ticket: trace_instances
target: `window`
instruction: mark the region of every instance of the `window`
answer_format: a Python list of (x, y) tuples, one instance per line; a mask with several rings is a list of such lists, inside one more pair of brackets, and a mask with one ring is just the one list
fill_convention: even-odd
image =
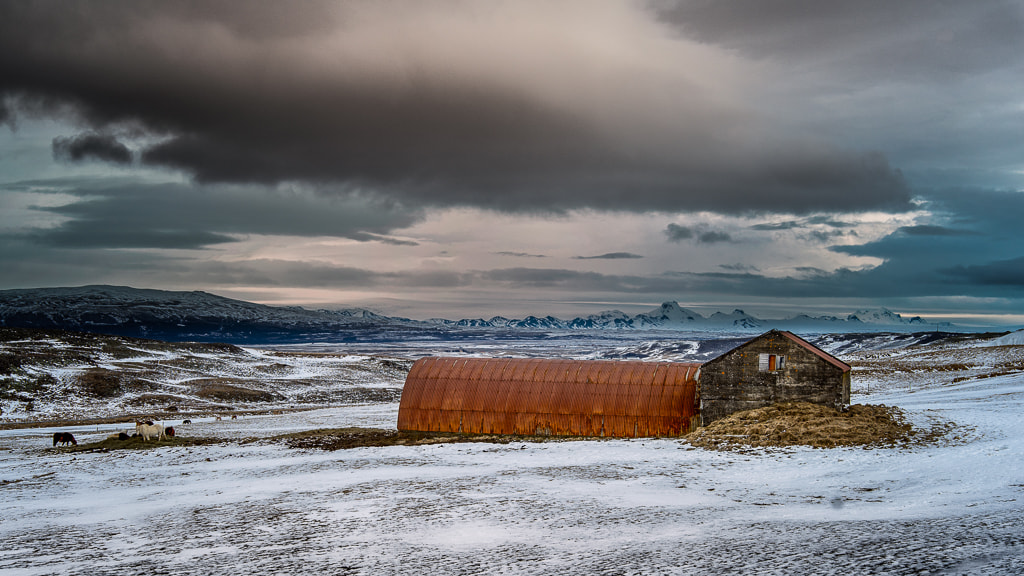
[(759, 371), (767, 371), (774, 372), (783, 370), (785, 366), (785, 356), (772, 354), (763, 353), (759, 355)]

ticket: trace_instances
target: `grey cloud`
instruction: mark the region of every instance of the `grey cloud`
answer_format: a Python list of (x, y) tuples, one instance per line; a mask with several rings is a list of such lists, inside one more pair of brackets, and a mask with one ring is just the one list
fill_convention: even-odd
[(692, 239), (695, 235), (694, 231), (689, 227), (683, 226), (673, 223), (669, 223), (665, 229), (665, 233), (671, 242), (679, 242), (683, 240)]
[[(681, 0), (657, 3), (660, 16), (686, 33), (704, 41), (723, 45), (760, 59), (778, 58), (791, 62), (822, 62), (875, 77), (882, 75), (912, 80), (925, 76), (944, 80), (963, 73), (1014, 66), (1016, 55), (1024, 51), (1024, 12), (1015, 0), (1000, 0), (966, 4), (954, 1), (910, 0), (896, 2), (869, 0), (852, 3), (801, 0), (709, 2)], [(879, 66), (879, 58), (884, 58), (885, 66)]]
[[(730, 95), (741, 90), (724, 76), (695, 79), (686, 62), (709, 56), (691, 40), (676, 37), (651, 14), (632, 4), (602, 4), (605, 18), (590, 20), (591, 3), (570, 4), (553, 20), (547, 4), (509, 3), (517, 18), (496, 19), (476, 5), (426, 2), (350, 4), (312, 1), (286, 10), (269, 3), (173, 2), (88, 3), (70, 11), (62, 1), (0, 4), (0, 95), (14, 96), (40, 114), (59, 115), (71, 109), (75, 120), (101, 131), (130, 123), (143, 131), (141, 163), (184, 170), (201, 182), (258, 183), (303, 182), (353, 186), (418, 206), (472, 206), (511, 211), (562, 211), (585, 207), (613, 210), (709, 210), (732, 213), (891, 210), (907, 210), (911, 194), (900, 173), (880, 154), (833, 146), (811, 146), (797, 133), (751, 134), (739, 118), (760, 114), (757, 106)], [(604, 62), (601, 74), (580, 75), (593, 66), (593, 48), (581, 40), (607, 28), (603, 41), (624, 49), (632, 59)]]
[(714, 243), (733, 242), (731, 235), (723, 231), (708, 230), (705, 226), (689, 227), (680, 225), (673, 223), (669, 223), (664, 232), (671, 242), (679, 242), (686, 240), (694, 239), (699, 243), (705, 243), (710, 244)]
[(81, 162), (87, 160), (95, 160), (124, 165), (132, 163), (133, 159), (132, 153), (127, 146), (119, 141), (114, 135), (91, 132), (69, 137), (56, 137), (52, 143), (53, 155), (56, 159), (73, 162)]
[(790, 230), (804, 227), (804, 225), (796, 221), (789, 221), (774, 223), (764, 223), (750, 226), (750, 229), (760, 231), (767, 231)]
[(729, 233), (718, 231), (708, 231), (700, 233), (697, 240), (701, 243), (709, 243), (707, 244), (716, 243), (731, 242), (733, 241)]
[(857, 227), (856, 223), (837, 220), (832, 217), (833, 216), (820, 215), (816, 216), (812, 216), (805, 219), (807, 224), (818, 225), (825, 225), (834, 228), (848, 228)]
[(539, 254), (534, 254), (522, 252), (504, 251), (500, 251), (495, 253), (496, 255), (516, 257), (529, 258), (545, 258), (547, 255)]
[(817, 215), (798, 220), (791, 220), (779, 222), (769, 222), (753, 225), (749, 227), (751, 230), (764, 231), (769, 231), (790, 230), (808, 228), (815, 225), (822, 225), (834, 228), (851, 228), (856, 226), (855, 223), (836, 220), (831, 216), (821, 215)]
[(347, 238), (363, 242), (378, 242), (391, 245), (402, 246), (418, 246), (419, 243), (409, 240), (404, 240), (375, 234), (360, 232), (356, 232), (345, 235)]
[(574, 256), (573, 259), (585, 260), (602, 259), (614, 260), (615, 259), (643, 259), (642, 255), (625, 252), (615, 252), (592, 256)]
[(642, 278), (610, 275), (592, 272), (562, 269), (507, 268), (475, 272), (475, 276), (482, 281), (498, 283), (513, 288), (557, 288), (565, 290), (600, 291), (627, 291), (644, 282)]
[(740, 263), (734, 264), (720, 264), (719, 268), (733, 272), (758, 272), (759, 270), (756, 266)]
[(39, 242), (71, 247), (140, 248), (198, 248), (231, 241), (249, 234), (340, 237), (399, 245), (416, 245), (414, 241), (391, 238), (385, 233), (414, 224), (423, 216), (420, 211), (407, 209), (399, 204), (356, 194), (328, 194), (307, 189), (223, 186), (194, 186), (171, 183), (150, 183), (128, 179), (102, 179), (86, 181), (52, 181), (35, 183), (80, 199), (67, 204), (35, 209), (67, 217), (66, 221), (54, 227), (35, 230), (31, 236)]
[(804, 235), (805, 238), (821, 243), (825, 243), (833, 241), (837, 238), (849, 236), (857, 237), (856, 232), (847, 232), (836, 230), (813, 230)]

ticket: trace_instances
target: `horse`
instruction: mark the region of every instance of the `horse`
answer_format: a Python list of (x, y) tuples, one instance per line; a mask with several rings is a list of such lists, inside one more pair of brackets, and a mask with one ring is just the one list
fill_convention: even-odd
[(190, 424), (193, 422), (189, 419), (186, 419), (182, 421), (182, 425), (185, 425)]
[(166, 437), (174, 437), (175, 435), (175, 431), (173, 427), (166, 427), (165, 432)]
[(143, 441), (147, 441), (151, 438), (155, 438), (158, 440), (166, 438), (165, 430), (163, 426), (151, 423), (151, 421), (143, 422), (136, 421), (136, 434), (142, 436)]
[(53, 446), (56, 447), (58, 443), (64, 446), (71, 444), (77, 446), (77, 442), (72, 434), (67, 432), (55, 432), (53, 435)]

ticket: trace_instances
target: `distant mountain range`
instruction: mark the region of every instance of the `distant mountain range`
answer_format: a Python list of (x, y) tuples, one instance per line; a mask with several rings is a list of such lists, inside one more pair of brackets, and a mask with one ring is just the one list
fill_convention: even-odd
[(95, 285), (82, 287), (0, 290), (0, 325), (93, 332), (176, 341), (268, 342), (389, 340), (440, 331), (452, 336), (460, 332), (503, 331), (670, 330), (682, 331), (759, 332), (775, 328), (814, 333), (849, 332), (903, 332), (953, 328), (952, 324), (927, 322), (919, 317), (905, 318), (886, 309), (856, 311), (846, 317), (801, 315), (781, 320), (759, 319), (738, 309), (728, 313), (717, 312), (707, 317), (669, 301), (649, 312), (631, 315), (616, 310), (565, 320), (551, 316), (516, 319), (501, 317), (453, 320), (433, 319), (422, 321), (380, 315), (363, 309), (321, 310), (263, 305), (222, 297), (200, 291), (182, 292)]
[(682, 307), (675, 301), (663, 303), (659, 308), (632, 316), (616, 310), (565, 320), (550, 316), (541, 317), (531, 316), (521, 319), (510, 319), (498, 316), (487, 319), (466, 319), (460, 320), (432, 319), (427, 322), (446, 326), (491, 327), (574, 330), (609, 329), (666, 330), (763, 331), (775, 328), (791, 330), (832, 331), (926, 330), (938, 327), (953, 328), (953, 324), (928, 322), (918, 316), (906, 318), (885, 308), (857, 311), (842, 318), (834, 316), (813, 317), (805, 315), (780, 320), (760, 319), (736, 308), (730, 313), (716, 312), (706, 317), (692, 310)]

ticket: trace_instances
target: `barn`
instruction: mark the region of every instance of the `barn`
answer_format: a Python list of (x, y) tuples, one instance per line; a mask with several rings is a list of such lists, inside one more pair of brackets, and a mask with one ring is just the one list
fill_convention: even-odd
[(850, 403), (850, 366), (821, 350), (790, 332), (773, 330), (743, 344), (703, 365), (700, 377), (700, 405), (701, 425), (705, 425), (735, 412), (787, 401), (805, 401), (840, 408)]
[(677, 436), (688, 432), (698, 424), (697, 391), (700, 363), (501, 358), (457, 358), (425, 357), (414, 363), (407, 377), (399, 406), (398, 430), (409, 431), (490, 434), (625, 437)]
[(416, 361), (408, 373), (400, 402), (397, 429), (405, 431), (477, 434), (628, 437), (679, 436), (732, 412), (789, 400), (804, 400), (839, 407), (849, 403), (850, 367), (791, 333), (772, 330), (706, 363), (571, 360), (557, 359), (424, 357)]

